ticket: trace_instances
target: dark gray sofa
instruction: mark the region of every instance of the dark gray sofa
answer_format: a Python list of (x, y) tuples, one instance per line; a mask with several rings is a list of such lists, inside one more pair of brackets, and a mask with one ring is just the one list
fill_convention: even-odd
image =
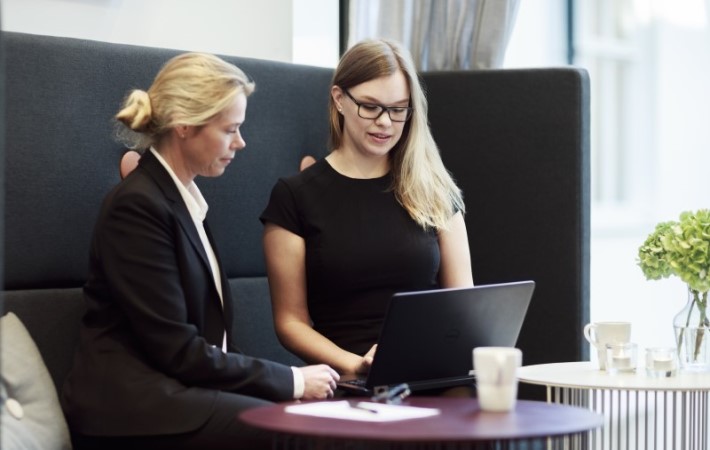
[[(587, 357), (581, 329), (588, 320), (589, 246), (589, 146), (588, 79), (585, 71), (573, 68), (424, 73), (430, 104), (430, 122), (445, 161), (464, 191), (475, 283), (480, 284), (529, 279), (538, 284), (518, 344), (523, 351), (525, 364), (578, 360)], [(87, 273), (88, 246), (94, 220), (104, 194), (119, 181), (118, 164), (124, 149), (112, 139), (112, 117), (129, 88), (147, 88), (161, 65), (178, 51), (4, 32), (5, 96), (4, 311), (14, 311), (26, 325), (37, 344), (57, 388), (69, 369), (83, 307), (81, 288)], [(279, 345), (273, 331), (258, 217), (277, 178), (294, 173), (304, 155), (324, 156), (327, 142), (326, 100), (332, 70), (227, 56), (255, 81), (258, 89), (250, 99), (243, 134), (248, 144), (222, 178), (197, 180), (210, 205), (209, 218), (236, 300), (238, 342), (247, 353), (292, 363), (298, 360)]]

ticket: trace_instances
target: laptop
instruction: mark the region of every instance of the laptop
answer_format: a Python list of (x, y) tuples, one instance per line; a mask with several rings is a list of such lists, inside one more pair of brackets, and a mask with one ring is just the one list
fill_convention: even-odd
[(397, 293), (391, 298), (378, 340), (378, 346), (374, 360), (367, 376), (343, 376), (337, 384), (340, 390), (361, 395), (372, 395), (376, 388), (385, 387), (406, 383), (411, 391), (417, 391), (450, 387), (473, 383), (475, 377), (472, 372), (472, 349), (481, 346), (515, 346), (536, 284), (532, 280), (508, 283), (483, 285), (473, 287)]

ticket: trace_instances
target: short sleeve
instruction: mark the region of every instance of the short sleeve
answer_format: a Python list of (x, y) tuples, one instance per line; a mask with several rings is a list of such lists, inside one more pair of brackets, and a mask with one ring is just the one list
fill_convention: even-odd
[(288, 184), (284, 179), (279, 179), (272, 190), (269, 202), (260, 217), (260, 221), (264, 224), (269, 222), (282, 227), (300, 236), (304, 236), (303, 226), (299, 216), (297, 203), (292, 190)]

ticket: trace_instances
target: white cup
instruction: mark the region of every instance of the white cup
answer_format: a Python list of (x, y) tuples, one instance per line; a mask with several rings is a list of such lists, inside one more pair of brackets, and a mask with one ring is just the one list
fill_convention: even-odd
[(480, 408), (484, 411), (495, 412), (504, 412), (513, 410), (516, 402), (518, 385), (517, 369), (522, 363), (522, 353), (520, 349), (509, 347), (478, 347), (473, 350), (473, 365), (475, 370), (477, 395)]
[(595, 322), (586, 325), (584, 328), (584, 335), (588, 342), (597, 349), (598, 360), (600, 370), (605, 370), (607, 357), (606, 352), (606, 344), (617, 344), (630, 342), (631, 326), (631, 322)]

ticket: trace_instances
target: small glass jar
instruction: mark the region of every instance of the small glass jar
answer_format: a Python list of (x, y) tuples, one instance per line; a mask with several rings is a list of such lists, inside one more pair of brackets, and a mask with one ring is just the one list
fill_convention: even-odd
[(646, 372), (647, 376), (659, 378), (675, 376), (678, 370), (678, 358), (676, 349), (672, 347), (655, 347), (646, 349), (646, 362), (645, 364)]
[(637, 343), (614, 343), (606, 344), (606, 369), (608, 373), (612, 374), (630, 372), (635, 372), (637, 365)]

